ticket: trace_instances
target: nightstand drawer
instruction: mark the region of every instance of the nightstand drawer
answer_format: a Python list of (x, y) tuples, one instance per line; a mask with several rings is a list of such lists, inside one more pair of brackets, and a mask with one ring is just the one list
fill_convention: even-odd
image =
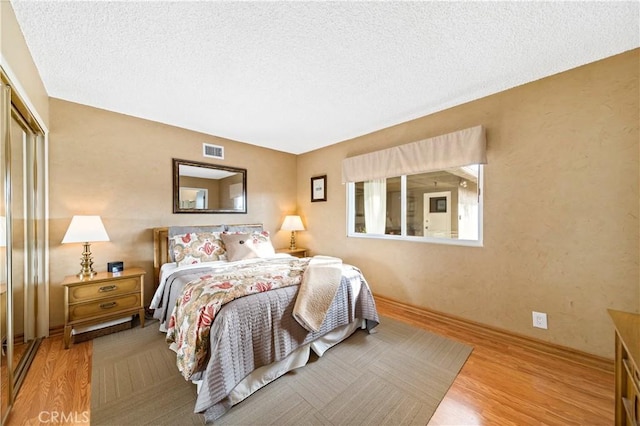
[(100, 298), (113, 297), (123, 294), (135, 292), (140, 292), (140, 279), (136, 277), (134, 278), (128, 278), (104, 282), (100, 282), (92, 284), (85, 284), (77, 286), (69, 287), (69, 299), (68, 301), (70, 304), (84, 301), (92, 300)]
[(103, 299), (69, 306), (69, 321), (71, 322), (79, 320), (92, 318), (103, 315), (110, 314), (129, 309), (140, 308), (141, 304), (140, 292), (119, 297)]

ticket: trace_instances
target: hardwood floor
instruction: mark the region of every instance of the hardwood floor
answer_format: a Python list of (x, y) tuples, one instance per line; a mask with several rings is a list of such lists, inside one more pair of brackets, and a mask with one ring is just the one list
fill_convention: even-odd
[[(614, 423), (614, 373), (539, 352), (513, 342), (485, 338), (462, 328), (435, 321), (427, 323), (411, 320), (400, 312), (379, 307), (380, 314), (398, 319), (473, 346), (472, 353), (431, 420), (430, 425), (609, 425)], [(42, 344), (18, 396), (9, 419), (9, 425), (64, 424), (88, 424), (91, 394), (90, 384), (92, 341), (76, 344), (64, 351), (61, 336), (47, 338)]]
[(16, 399), (8, 420), (8, 425), (39, 425), (43, 424), (60, 425), (66, 425), (89, 424), (91, 392), (90, 386), (91, 378), (91, 360), (93, 344), (89, 341), (72, 345), (69, 350), (64, 349), (62, 335), (57, 335), (43, 340)]
[(474, 345), (474, 350), (430, 422), (434, 425), (467, 424), (508, 424), (527, 425), (534, 424), (557, 425), (611, 425), (614, 421), (614, 374), (570, 363), (560, 359), (550, 359), (547, 355), (528, 353), (519, 348), (485, 342), (481, 343), (465, 338), (465, 342)]
[(612, 370), (598, 368), (583, 362), (571, 362), (564, 358), (532, 349), (508, 338), (488, 338), (484, 335), (471, 332), (467, 329), (441, 321), (430, 321), (418, 320), (402, 311), (386, 307), (386, 303), (378, 303), (379, 313), (473, 346), (473, 351), (430, 421), (430, 425), (612, 425), (614, 421), (614, 374)]

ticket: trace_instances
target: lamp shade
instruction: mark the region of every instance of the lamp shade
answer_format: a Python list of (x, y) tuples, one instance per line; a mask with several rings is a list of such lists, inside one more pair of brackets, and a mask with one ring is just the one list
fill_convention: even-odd
[(296, 215), (287, 215), (284, 220), (282, 225), (281, 230), (294, 231), (298, 231), (305, 230), (300, 216)]
[(70, 224), (62, 241), (62, 243), (80, 243), (91, 242), (110, 241), (104, 226), (101, 220), (100, 216), (73, 216)]

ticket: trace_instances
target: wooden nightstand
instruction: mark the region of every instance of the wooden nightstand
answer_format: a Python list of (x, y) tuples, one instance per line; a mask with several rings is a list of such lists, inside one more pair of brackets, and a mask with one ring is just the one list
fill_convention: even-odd
[(65, 311), (64, 348), (68, 348), (71, 342), (71, 334), (74, 327), (94, 325), (132, 315), (138, 314), (140, 318), (140, 325), (144, 327), (145, 312), (144, 307), (144, 277), (145, 271), (141, 268), (130, 268), (116, 274), (105, 272), (97, 273), (94, 277), (81, 279), (75, 275), (65, 277), (62, 283), (65, 289)]
[(284, 249), (279, 249), (275, 251), (278, 253), (286, 253), (296, 257), (302, 258), (307, 256), (307, 249), (303, 248), (297, 248), (292, 250), (288, 248), (282, 248)]

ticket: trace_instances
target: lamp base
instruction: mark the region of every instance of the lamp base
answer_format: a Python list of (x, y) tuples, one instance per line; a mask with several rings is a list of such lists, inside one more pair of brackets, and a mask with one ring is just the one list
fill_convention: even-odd
[(91, 256), (90, 247), (90, 243), (88, 242), (83, 243), (84, 248), (81, 259), (81, 271), (76, 275), (82, 279), (87, 278), (91, 278), (97, 274), (93, 269), (93, 260)]
[(88, 273), (84, 273), (86, 272), (81, 271), (75, 275), (81, 279), (94, 277), (94, 276), (98, 273), (92, 270)]
[(296, 245), (295, 236), (295, 231), (291, 231), (290, 245), (289, 249), (291, 250), (295, 250), (297, 249)]

